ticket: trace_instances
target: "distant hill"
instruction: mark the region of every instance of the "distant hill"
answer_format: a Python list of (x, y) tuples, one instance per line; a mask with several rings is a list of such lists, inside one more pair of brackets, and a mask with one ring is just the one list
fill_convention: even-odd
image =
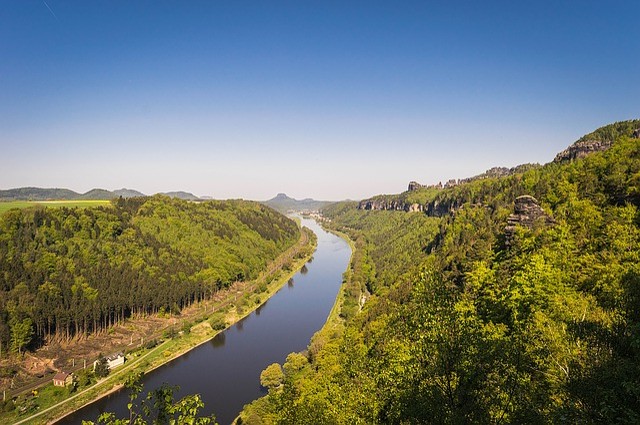
[(328, 201), (320, 201), (309, 198), (298, 200), (290, 197), (283, 193), (279, 193), (277, 196), (269, 200), (262, 202), (264, 204), (280, 212), (284, 212), (292, 210), (299, 211), (311, 211), (318, 210), (331, 203)]
[(176, 198), (184, 200), (188, 200), (192, 201), (199, 200), (201, 199), (191, 193), (182, 191), (174, 191), (170, 192), (166, 192), (160, 193), (160, 194), (168, 196), (172, 198)]
[[(121, 197), (126, 198), (148, 196), (143, 193), (136, 190), (123, 188), (113, 191), (97, 188), (81, 194), (68, 189), (25, 187), (6, 190), (0, 190), (0, 201), (11, 201), (16, 200), (35, 201), (58, 200), (107, 200)], [(160, 193), (173, 198), (177, 198), (185, 200), (199, 200), (199, 198), (191, 193), (180, 191)]]
[(113, 191), (113, 193), (118, 197), (128, 198), (135, 197), (141, 197), (146, 196), (145, 194), (136, 190), (123, 188)]
[(6, 190), (0, 190), (0, 200), (31, 200), (35, 201), (54, 200), (70, 200), (81, 199), (82, 195), (69, 189), (53, 188), (46, 188), (25, 187), (21, 188), (18, 188)]
[(112, 192), (104, 189), (100, 189), (96, 188), (89, 191), (79, 196), (79, 199), (88, 200), (102, 200), (115, 198), (119, 197)]
[(110, 191), (103, 189), (93, 189), (83, 194), (68, 189), (52, 188), (45, 188), (25, 187), (6, 190), (0, 190), (0, 200), (6, 201), (17, 200), (35, 201), (58, 200), (107, 200), (120, 197), (127, 198), (137, 196), (146, 196), (140, 192), (133, 190), (123, 189), (116, 191)]

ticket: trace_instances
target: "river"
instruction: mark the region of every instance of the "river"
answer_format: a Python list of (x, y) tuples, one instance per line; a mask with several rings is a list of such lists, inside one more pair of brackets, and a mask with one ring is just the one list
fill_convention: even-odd
[[(340, 238), (325, 231), (313, 220), (303, 219), (302, 224), (315, 232), (318, 237), (318, 246), (312, 261), (296, 274), (293, 279), (254, 312), (211, 340), (169, 363), (144, 376), (144, 394), (166, 382), (180, 387), (177, 398), (190, 394), (200, 393), (205, 405), (200, 414), (214, 414), (221, 425), (230, 424), (246, 404), (266, 393), (259, 383), (260, 372), (268, 365), (275, 362), (282, 364), (288, 354), (306, 349), (312, 335), (322, 327), (333, 305), (342, 281), (342, 274), (347, 268), (351, 252), (348, 244)], [(61, 420), (58, 424), (81, 424), (82, 420), (96, 420), (100, 413), (106, 411), (115, 412), (118, 417), (128, 417), (127, 407), (128, 394), (125, 390), (103, 398), (77, 411)]]

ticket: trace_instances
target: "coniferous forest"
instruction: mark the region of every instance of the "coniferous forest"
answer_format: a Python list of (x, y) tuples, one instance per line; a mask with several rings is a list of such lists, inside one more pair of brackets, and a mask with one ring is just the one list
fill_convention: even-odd
[(160, 196), (147, 198), (115, 199), (109, 207), (85, 208), (42, 208), (14, 209), (0, 216), (0, 341), (3, 347), (10, 347), (18, 353), (28, 346), (36, 346), (51, 338), (66, 339), (83, 334), (103, 331), (129, 317), (138, 317), (160, 312), (175, 313), (194, 302), (209, 297), (218, 290), (238, 281), (255, 278), (267, 263), (299, 239), (299, 231), (295, 222), (258, 203), (243, 201), (211, 201), (196, 203)]
[(632, 121), (605, 127), (583, 138), (612, 141), (610, 149), (567, 161), (557, 161), (505, 177), (476, 179), (442, 190), (425, 189), (424, 212), (358, 210), (356, 202), (337, 203), (323, 210), (328, 226), (348, 234), (357, 247), (345, 279), (339, 319), (315, 335), (305, 353), (287, 356), (278, 385), (271, 385), (267, 396), (245, 407), (240, 422), (253, 424), (348, 423), (440, 424), (491, 423), (640, 423), (640, 142), (637, 129), (640, 122)]

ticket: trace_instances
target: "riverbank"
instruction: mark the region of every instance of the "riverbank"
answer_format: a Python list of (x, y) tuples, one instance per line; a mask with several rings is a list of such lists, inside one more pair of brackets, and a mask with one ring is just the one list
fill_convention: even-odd
[[(300, 240), (292, 247), (271, 263), (266, 272), (253, 282), (247, 283), (236, 291), (230, 291), (224, 301), (214, 306), (204, 305), (197, 307), (203, 311), (197, 320), (190, 321), (185, 324), (182, 320), (176, 320), (170, 331), (171, 335), (155, 347), (143, 347), (130, 353), (126, 365), (112, 371), (112, 375), (92, 386), (75, 394), (66, 394), (66, 389), (48, 386), (37, 397), (32, 397), (39, 411), (33, 415), (20, 417), (15, 414), (0, 416), (1, 423), (25, 423), (30, 424), (49, 423), (66, 415), (120, 388), (130, 375), (141, 372), (147, 373), (174, 360), (213, 338), (221, 332), (244, 318), (259, 307), (288, 282), (291, 277), (309, 261), (316, 247), (316, 237), (310, 230), (303, 228)], [(58, 401), (61, 396), (67, 400)]]
[[(308, 351), (320, 350), (327, 342), (342, 334), (345, 322), (341, 315), (343, 306), (348, 295), (348, 289), (352, 282), (352, 270), (356, 253), (356, 244), (347, 234), (323, 225), (318, 221), (324, 231), (328, 232), (344, 240), (349, 246), (351, 253), (347, 267), (342, 276), (342, 281), (334, 302), (330, 311), (324, 323), (320, 329), (313, 334), (309, 341), (308, 348), (303, 353), (307, 358), (309, 355)], [(261, 422), (255, 422), (254, 418), (264, 417), (267, 410), (267, 399), (271, 393), (267, 395), (259, 398), (246, 405), (240, 413), (234, 420), (232, 425), (236, 425), (239, 423), (263, 423)], [(241, 418), (241, 422), (237, 421)]]
[(330, 312), (324, 325), (316, 334), (328, 334), (333, 332), (337, 326), (341, 326), (342, 322), (340, 318), (340, 313), (346, 296), (344, 290), (346, 286), (350, 281), (352, 264), (356, 250), (355, 242), (345, 233), (320, 225), (326, 231), (335, 235), (347, 242), (351, 250), (351, 255), (349, 261), (347, 270), (345, 270), (343, 277), (343, 282), (336, 298), (336, 300)]

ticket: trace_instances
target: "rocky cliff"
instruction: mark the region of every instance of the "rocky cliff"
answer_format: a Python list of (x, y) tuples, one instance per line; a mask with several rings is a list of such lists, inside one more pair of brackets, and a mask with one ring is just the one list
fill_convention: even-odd
[(409, 203), (396, 199), (390, 199), (372, 198), (360, 202), (357, 209), (364, 210), (387, 210), (411, 212), (420, 212), (424, 210), (424, 206), (416, 203)]
[(535, 163), (524, 163), (511, 168), (503, 167), (494, 167), (488, 170), (481, 174), (471, 177), (459, 180), (458, 184), (466, 183), (474, 181), (483, 179), (496, 178), (501, 178), (520, 173), (523, 173), (531, 169), (538, 168), (542, 165)]
[(623, 136), (635, 138), (640, 138), (640, 120), (631, 120), (618, 122), (598, 128), (597, 130), (582, 137), (566, 149), (556, 155), (554, 162), (559, 162), (570, 161), (582, 158), (595, 152), (603, 151), (609, 149), (616, 139)]
[(418, 203), (406, 200), (411, 197), (408, 194), (424, 189), (433, 189), (437, 190), (448, 189), (477, 180), (491, 178), (498, 178), (524, 172), (530, 169), (540, 167), (540, 164), (523, 164), (512, 168), (502, 167), (494, 167), (479, 175), (463, 179), (451, 179), (443, 185), (441, 182), (433, 185), (424, 185), (414, 181), (409, 182), (407, 191), (397, 195), (381, 195), (361, 201), (358, 205), (358, 209), (363, 210), (385, 210), (415, 212), (424, 212), (430, 216), (441, 217), (456, 211), (464, 204), (464, 201), (457, 199), (439, 199), (437, 196), (426, 202)]
[(596, 140), (586, 140), (584, 141), (577, 141), (566, 149), (556, 155), (554, 162), (558, 162), (569, 161), (582, 158), (592, 153), (607, 150), (613, 142)]
[[(472, 196), (463, 197), (449, 196), (446, 190), (465, 185), (478, 180), (489, 179), (497, 179), (519, 174), (542, 166), (539, 164), (523, 164), (512, 168), (502, 167), (494, 167), (481, 174), (472, 177), (461, 179), (451, 179), (444, 184), (430, 185), (424, 185), (414, 181), (409, 182), (407, 191), (397, 195), (382, 195), (361, 201), (357, 209), (368, 210), (419, 211), (431, 216), (441, 217), (454, 212), (459, 209), (467, 202), (471, 204), (482, 204), (482, 200)], [(581, 158), (595, 152), (607, 150), (620, 137), (640, 138), (640, 119), (619, 122), (602, 127), (582, 137), (555, 157), (554, 162), (560, 162), (569, 161)], [(437, 189), (437, 194), (424, 197), (414, 196), (421, 193), (426, 189)], [(528, 205), (535, 210), (527, 201), (519, 201), (523, 205), (517, 207), (526, 209)], [(439, 191), (445, 189), (444, 193)], [(525, 224), (528, 222), (523, 218)]]
[(411, 181), (408, 186), (408, 190), (409, 192), (416, 191), (422, 189), (442, 189), (443, 187), (442, 183), (440, 182), (436, 184), (430, 185), (424, 185), (419, 183), (415, 181)]
[(554, 224), (555, 222), (540, 206), (537, 200), (533, 197), (529, 195), (524, 195), (516, 198), (514, 204), (514, 213), (509, 216), (507, 220), (507, 225), (504, 230), (507, 245), (508, 247), (511, 243), (515, 234), (516, 226), (523, 226), (529, 228), (533, 228), (536, 223), (540, 223), (544, 225)]
[(453, 213), (459, 209), (464, 205), (464, 201), (460, 199), (454, 199), (436, 199), (430, 202), (423, 206), (423, 210), (428, 216), (433, 217), (442, 217)]

